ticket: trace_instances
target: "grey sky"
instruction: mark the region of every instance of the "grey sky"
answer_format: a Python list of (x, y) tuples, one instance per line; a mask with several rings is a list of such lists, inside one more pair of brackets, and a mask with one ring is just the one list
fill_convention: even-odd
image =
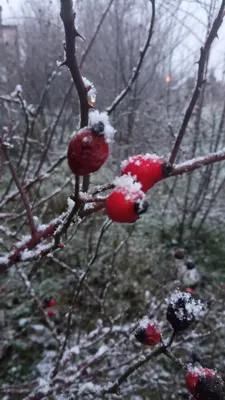
[[(180, 35), (183, 33), (185, 38), (180, 46), (174, 52), (172, 60), (172, 64), (174, 68), (186, 71), (187, 75), (196, 73), (196, 68), (192, 65), (198, 60), (199, 50), (203, 43), (205, 36), (206, 29), (204, 25), (207, 23), (206, 13), (202, 6), (191, 0), (184, 0), (182, 4), (181, 9), (175, 17), (180, 24)], [(216, 70), (216, 74), (218, 78), (222, 78), (222, 73), (225, 72), (225, 20), (219, 32), (219, 41), (217, 38), (213, 45), (213, 49), (211, 56), (210, 66)], [(24, 0), (0, 0), (0, 3), (3, 7), (3, 18), (6, 22), (10, 22), (10, 9), (15, 11)], [(170, 6), (166, 6), (170, 2), (165, 2), (165, 10), (169, 16), (170, 10)], [(177, 0), (171, 0), (171, 6), (175, 4)], [(217, 0), (217, 4), (219, 5), (221, 1)], [(215, 4), (216, 0), (213, 0)], [(209, 4), (210, 0), (208, 0)]]

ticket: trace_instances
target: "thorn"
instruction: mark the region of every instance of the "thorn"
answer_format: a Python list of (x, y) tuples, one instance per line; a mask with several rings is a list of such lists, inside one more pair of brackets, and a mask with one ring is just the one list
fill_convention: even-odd
[(84, 42), (85, 40), (85, 39), (75, 28), (75, 37), (80, 37)]
[(58, 63), (57, 66), (59, 68), (63, 66), (67, 66), (67, 61), (65, 60), (63, 61)]
[(218, 32), (215, 37), (215, 38), (219, 39)]
[(92, 104), (88, 103), (88, 108), (91, 109), (95, 109), (95, 108)]

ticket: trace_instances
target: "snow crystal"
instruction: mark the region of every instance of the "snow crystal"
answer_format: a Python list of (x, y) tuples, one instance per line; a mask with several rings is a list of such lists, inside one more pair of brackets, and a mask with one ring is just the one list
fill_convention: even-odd
[(127, 166), (128, 162), (130, 164), (135, 164), (136, 166), (140, 166), (141, 164), (141, 162), (140, 157), (142, 160), (146, 160), (151, 159), (151, 161), (155, 162), (162, 158), (156, 154), (153, 154), (148, 153), (144, 154), (140, 154), (133, 156), (131, 156), (127, 159), (122, 161), (121, 164), (121, 168), (123, 169)]
[(22, 237), (21, 241), (16, 243), (15, 246), (17, 248), (19, 248), (28, 242), (31, 238), (31, 236), (29, 235), (26, 235), (22, 236)]
[(79, 388), (78, 395), (80, 395), (84, 393), (93, 393), (98, 394), (96, 393), (102, 389), (100, 385), (97, 385), (92, 382), (88, 382), (84, 384)]
[(19, 84), (17, 84), (14, 91), (11, 93), (11, 97), (15, 97), (19, 94), (22, 94), (23, 90), (21, 85)]
[(75, 204), (75, 202), (69, 197), (67, 200), (67, 205), (68, 207), (67, 210), (69, 214), (72, 210)]
[(139, 182), (135, 182), (134, 178), (136, 178), (129, 175), (124, 175), (120, 177), (116, 177), (113, 182), (113, 183), (116, 187), (129, 189), (131, 191), (135, 192), (139, 192), (139, 191), (143, 193), (141, 190), (141, 185)]
[(111, 125), (109, 119), (108, 114), (105, 112), (99, 112), (98, 110), (94, 110), (89, 113), (89, 125), (92, 126), (100, 122), (102, 122), (104, 125), (104, 132), (107, 142), (112, 142), (114, 138), (115, 130)]
[(22, 318), (20, 319), (19, 320), (19, 325), (20, 327), (24, 327), (30, 320), (30, 318)]
[(39, 386), (39, 390), (40, 389), (42, 393), (47, 395), (49, 391), (50, 387), (49, 384), (49, 382), (42, 378), (39, 378), (38, 382)]
[(8, 261), (8, 256), (3, 256), (1, 257), (0, 258), (0, 264), (3, 265), (7, 265)]
[[(190, 294), (186, 292), (183, 292), (176, 290), (170, 297), (166, 299), (167, 304), (171, 305), (174, 309), (176, 315), (178, 319), (183, 320), (184, 318), (186, 319), (190, 319), (190, 321), (193, 317), (198, 317), (203, 310), (204, 305), (202, 304), (200, 300), (195, 300)], [(179, 308), (179, 301), (182, 300), (182, 304)]]
[(97, 93), (95, 86), (94, 88), (94, 84), (87, 79), (88, 78), (82, 77), (83, 81), (85, 86), (88, 91), (88, 100), (91, 104), (96, 102), (96, 91)]
[(108, 349), (108, 348), (104, 343), (99, 349), (96, 354), (96, 357), (100, 357), (102, 355), (109, 350)]
[(208, 369), (207, 367), (206, 371), (203, 367), (199, 366), (193, 366), (193, 365), (189, 363), (187, 366), (187, 371), (192, 374), (199, 376), (204, 377), (207, 375), (206, 372), (207, 369), (207, 372), (211, 372), (214, 376), (216, 372), (216, 371), (211, 370), (213, 369)]
[(144, 329), (148, 328), (147, 327), (150, 323), (150, 321), (148, 317), (146, 316), (144, 316), (139, 322), (139, 327)]

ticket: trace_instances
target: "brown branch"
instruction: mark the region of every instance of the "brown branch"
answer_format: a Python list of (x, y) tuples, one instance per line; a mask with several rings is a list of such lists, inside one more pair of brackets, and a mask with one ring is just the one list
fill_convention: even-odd
[(225, 148), (217, 152), (213, 153), (212, 153), (206, 156), (195, 158), (191, 160), (186, 161), (180, 164), (174, 165), (172, 172), (170, 176), (173, 176), (180, 175), (184, 173), (190, 172), (203, 166), (204, 166), (215, 163), (220, 161), (225, 160)]
[[(65, 212), (58, 217), (55, 221), (53, 220), (49, 225), (49, 226), (42, 231), (36, 233), (34, 237), (31, 238), (25, 243), (19, 247), (11, 253), (5, 256), (5, 261), (0, 263), (0, 274), (5, 272), (7, 268), (21, 261), (30, 261), (40, 257), (44, 257), (51, 252), (59, 248), (60, 240), (62, 236), (67, 230), (71, 223), (74, 219), (75, 211), (77, 204), (69, 214)], [(55, 244), (49, 245), (47, 249), (42, 249), (36, 254), (31, 254), (30, 257), (26, 256), (26, 260), (23, 260), (23, 252), (27, 250), (33, 250), (41, 243), (45, 240), (52, 237), (56, 238), (55, 239)], [(87, 208), (86, 210), (81, 208), (77, 216), (79, 218), (83, 218), (91, 214), (102, 210), (105, 206), (104, 202), (100, 202), (96, 203), (93, 202), (93, 207)]]
[(66, 59), (65, 63), (69, 69), (79, 96), (80, 106), (80, 128), (84, 127), (88, 125), (88, 112), (89, 108), (87, 95), (87, 91), (84, 84), (77, 61), (75, 53), (75, 41), (76, 37), (80, 36), (77, 31), (74, 24), (76, 15), (73, 10), (72, 0), (60, 0), (61, 4), (61, 9), (60, 14), (64, 25), (66, 44), (65, 49), (66, 55)]
[(223, 21), (223, 17), (225, 5), (225, 0), (223, 0), (221, 4), (219, 12), (213, 23), (211, 30), (206, 40), (205, 45), (201, 48), (200, 53), (200, 58), (198, 62), (199, 67), (198, 68), (198, 73), (196, 85), (191, 99), (186, 111), (182, 124), (170, 156), (169, 162), (173, 165), (176, 159), (183, 138), (186, 132), (187, 127), (193, 112), (195, 106), (199, 97), (202, 86), (204, 83), (204, 77), (205, 67), (212, 43), (217, 36), (218, 31)]
[[(80, 128), (84, 127), (88, 125), (88, 115), (89, 107), (87, 93), (78, 64), (76, 56), (75, 39), (81, 35), (76, 31), (75, 22), (75, 18), (76, 14), (73, 10), (73, 4), (72, 0), (60, 0), (61, 4), (61, 9), (60, 13), (64, 26), (66, 43), (65, 47), (66, 57), (65, 64), (69, 69), (78, 94), (80, 105)], [(87, 191), (89, 184), (89, 176), (85, 176), (83, 179), (83, 191)]]
[(150, 1), (152, 6), (152, 10), (151, 21), (148, 33), (147, 39), (143, 48), (140, 52), (140, 56), (136, 66), (133, 71), (132, 74), (131, 78), (129, 80), (127, 85), (121, 92), (114, 100), (112, 103), (106, 110), (108, 114), (111, 114), (121, 102), (125, 97), (129, 91), (130, 91), (133, 84), (136, 80), (137, 79), (144, 60), (145, 56), (150, 45), (151, 40), (153, 35), (154, 24), (155, 20), (155, 0), (148, 0)]
[(13, 178), (20, 194), (26, 211), (31, 231), (31, 235), (34, 236), (37, 232), (33, 217), (33, 216), (29, 203), (26, 193), (23, 187), (22, 186), (16, 171), (13, 165), (9, 156), (8, 151), (7, 145), (5, 145), (2, 141), (1, 146), (4, 155), (7, 162)]
[[(27, 183), (24, 186), (23, 184), (23, 189), (25, 190), (29, 190), (34, 184), (39, 183), (45, 179), (49, 178), (50, 174), (54, 172), (54, 170), (68, 157), (64, 154), (59, 158), (57, 160), (52, 166), (40, 176), (39, 177), (37, 176), (32, 179)], [(0, 208), (1, 208), (10, 202), (16, 200), (17, 197), (19, 193), (19, 191), (17, 190), (7, 195), (9, 196), (5, 197), (0, 204)]]

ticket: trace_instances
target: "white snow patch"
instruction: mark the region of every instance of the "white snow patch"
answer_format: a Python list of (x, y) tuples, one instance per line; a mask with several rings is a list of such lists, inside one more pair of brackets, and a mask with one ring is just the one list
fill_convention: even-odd
[(101, 389), (102, 389), (100, 385), (97, 385), (92, 382), (88, 382), (84, 384), (79, 388), (78, 395), (80, 395), (86, 393), (98, 394), (98, 391), (99, 393)]
[(140, 166), (142, 162), (142, 161), (151, 160), (152, 162), (156, 162), (160, 159), (162, 159), (162, 157), (161, 157), (156, 154), (153, 154), (148, 153), (144, 154), (140, 154), (133, 156), (131, 156), (127, 159), (122, 161), (121, 164), (121, 168), (123, 169), (129, 164), (135, 164), (136, 166)]
[[(195, 300), (190, 294), (186, 292), (183, 292), (176, 290), (170, 297), (166, 299), (167, 304), (171, 305), (175, 310), (175, 314), (179, 320), (183, 320), (185, 318), (189, 320), (190, 320), (194, 317), (196, 318), (200, 315), (203, 310), (204, 306), (202, 302), (199, 300)], [(179, 307), (179, 300), (183, 300), (182, 305), (183, 306)]]
[(139, 182), (135, 182), (134, 177), (133, 177), (130, 175), (124, 175), (120, 177), (116, 177), (113, 182), (114, 185), (119, 188), (124, 188), (134, 192), (139, 192), (139, 191), (144, 194), (141, 190), (141, 185)]
[(105, 137), (107, 142), (112, 142), (114, 139), (115, 130), (111, 125), (110, 123), (108, 114), (105, 112), (100, 112), (97, 110), (93, 110), (95, 111), (90, 111), (89, 116), (89, 125), (92, 126), (100, 122), (102, 122), (104, 125), (104, 131)]

